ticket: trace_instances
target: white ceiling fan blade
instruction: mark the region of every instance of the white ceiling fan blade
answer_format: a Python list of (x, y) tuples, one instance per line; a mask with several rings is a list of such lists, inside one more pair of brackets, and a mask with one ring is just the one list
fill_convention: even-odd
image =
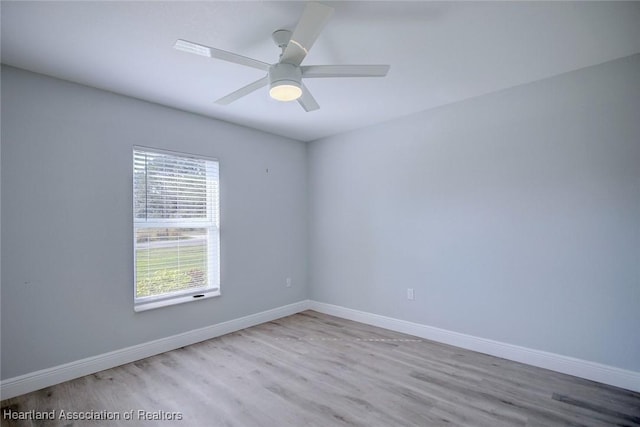
[(268, 75), (256, 81), (233, 92), (217, 100), (216, 104), (227, 105), (257, 90), (265, 86), (269, 83)]
[(298, 102), (303, 108), (307, 112), (308, 112), (320, 109), (319, 105), (306, 86), (303, 83), (302, 88), (303, 90), (300, 98), (298, 98)]
[(292, 34), (289, 42), (282, 55), (281, 62), (299, 65), (305, 57), (333, 13), (334, 9), (319, 3), (308, 3), (295, 29)]
[(236, 54), (226, 51), (202, 45), (184, 40), (178, 39), (173, 48), (186, 52), (230, 62), (255, 68), (266, 71), (269, 69), (270, 65), (264, 62)]
[(345, 77), (382, 77), (386, 76), (390, 68), (390, 65), (312, 65), (310, 66), (302, 66), (302, 77), (307, 78)]

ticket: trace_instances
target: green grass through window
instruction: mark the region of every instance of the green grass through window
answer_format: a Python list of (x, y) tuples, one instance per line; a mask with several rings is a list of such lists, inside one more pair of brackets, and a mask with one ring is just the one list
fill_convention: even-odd
[(136, 253), (137, 261), (136, 282), (137, 297), (142, 297), (168, 293), (187, 289), (207, 286), (207, 253), (206, 242), (201, 244), (189, 245), (179, 247), (145, 248), (139, 248)]

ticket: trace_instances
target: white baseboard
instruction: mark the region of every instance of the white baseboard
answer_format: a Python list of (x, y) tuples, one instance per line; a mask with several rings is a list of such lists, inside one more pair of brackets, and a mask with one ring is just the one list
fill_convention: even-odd
[(579, 377), (635, 391), (640, 392), (640, 373), (574, 358), (518, 346), (379, 315), (315, 301), (304, 300), (299, 302), (168, 337), (137, 345), (11, 378), (0, 382), (0, 399), (6, 399), (67, 381), (179, 348), (310, 309), (323, 313), (455, 346)]
[(310, 304), (308, 300), (299, 302), (194, 330), (141, 344), (34, 372), (5, 380), (0, 383), (0, 394), (2, 400), (37, 390), (53, 385), (152, 356), (253, 326), (297, 313), (308, 309)]
[(634, 391), (640, 392), (640, 372), (636, 372), (575, 358), (468, 335), (421, 324), (406, 321), (315, 301), (310, 301), (309, 308), (322, 313), (379, 327), (474, 351), (491, 355), (514, 361), (563, 373)]

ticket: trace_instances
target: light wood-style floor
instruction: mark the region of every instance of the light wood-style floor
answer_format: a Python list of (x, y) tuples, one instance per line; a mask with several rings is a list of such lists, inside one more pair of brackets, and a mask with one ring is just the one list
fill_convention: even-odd
[[(120, 414), (120, 421), (2, 421), (3, 426), (51, 426), (152, 425), (272, 427), (297, 426), (488, 426), (640, 426), (640, 394), (553, 372), (313, 312), (302, 313), (61, 384), (1, 402), (3, 411), (50, 411), (85, 412)], [(139, 421), (139, 409), (166, 420)], [(133, 410), (133, 421), (125, 421), (123, 415)]]

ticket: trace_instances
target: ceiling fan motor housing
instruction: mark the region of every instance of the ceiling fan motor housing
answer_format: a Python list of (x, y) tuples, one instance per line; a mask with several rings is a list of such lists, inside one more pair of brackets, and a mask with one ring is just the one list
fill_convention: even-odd
[(301, 86), (302, 73), (300, 67), (292, 64), (284, 63), (277, 63), (270, 66), (269, 71), (269, 80), (271, 87), (272, 87), (284, 84), (290, 84), (299, 87)]

